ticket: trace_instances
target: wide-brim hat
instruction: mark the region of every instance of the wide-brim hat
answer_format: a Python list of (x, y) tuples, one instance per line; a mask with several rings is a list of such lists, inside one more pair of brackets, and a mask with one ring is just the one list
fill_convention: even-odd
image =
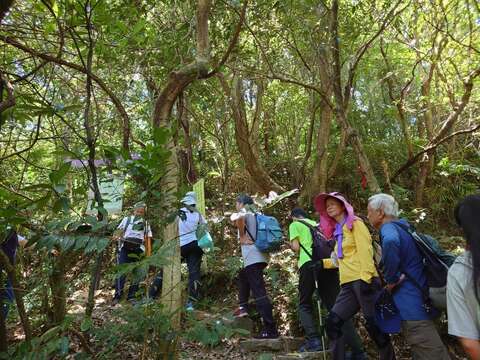
[(196, 193), (192, 191), (193, 192), (187, 192), (184, 197), (185, 198), (182, 198), (181, 202), (186, 205), (196, 205), (197, 203)]
[(345, 223), (350, 230), (352, 229), (355, 218), (354, 210), (352, 206), (345, 198), (345, 197), (338, 192), (333, 192), (329, 193), (322, 193), (316, 196), (314, 200), (314, 207), (320, 216), (320, 226), (327, 238), (332, 238), (336, 223), (335, 219), (331, 218), (328, 214), (326, 210), (326, 200), (329, 198), (334, 198), (341, 202), (344, 206), (346, 210), (347, 214)]
[(138, 202), (134, 205), (134, 209), (145, 208), (146, 208), (146, 203), (144, 202)]

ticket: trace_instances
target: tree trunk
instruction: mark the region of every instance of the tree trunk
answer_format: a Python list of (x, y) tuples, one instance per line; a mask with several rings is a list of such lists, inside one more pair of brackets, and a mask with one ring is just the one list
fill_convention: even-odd
[(317, 135), (315, 160), (311, 175), (308, 177), (299, 200), (303, 205), (310, 205), (315, 195), (321, 192), (326, 192), (328, 177), (328, 154), (327, 149), (330, 137), (330, 132), (333, 116), (332, 109), (327, 105), (323, 99), (320, 99), (320, 124)]
[(177, 105), (178, 109), (178, 118), (183, 130), (184, 136), (184, 148), (182, 152), (184, 156), (182, 166), (180, 167), (182, 170), (182, 174), (186, 180), (189, 185), (194, 184), (197, 180), (197, 175), (193, 158), (193, 151), (191, 138), (190, 133), (190, 123), (188, 114), (187, 110), (187, 100), (184, 93), (179, 97)]
[(65, 280), (66, 266), (65, 266), (67, 254), (62, 253), (56, 257), (52, 259), (52, 272), (49, 277), (49, 281), (51, 290), (52, 300), (52, 325), (56, 326), (60, 324), (64, 321), (66, 314), (66, 284)]
[[(359, 164), (366, 177), (369, 189), (373, 193), (381, 192), (381, 190), (367, 155), (364, 149), (362, 142), (358, 133), (350, 124), (347, 118), (348, 104), (349, 97), (345, 97), (342, 91), (342, 81), (338, 26), (338, 9), (339, 5), (338, 0), (334, 0), (330, 12), (330, 30), (331, 36), (330, 40), (333, 63), (332, 66), (332, 84), (335, 101), (335, 115), (338, 122), (345, 132), (347, 137), (357, 156)], [(344, 93), (348, 95), (352, 90), (351, 83)]]
[(242, 82), (238, 77), (234, 77), (231, 91), (226, 81), (223, 77), (219, 77), (222, 85), (227, 96), (230, 100), (230, 103), (232, 110), (235, 123), (235, 137), (239, 151), (245, 163), (245, 166), (255, 184), (260, 190), (266, 194), (272, 190), (278, 193), (284, 192), (284, 189), (273, 180), (260, 163), (251, 143), (248, 131), (248, 125), (246, 117), (245, 106), (243, 98), (243, 91)]
[[(183, 67), (178, 71), (170, 73), (167, 83), (156, 100), (153, 118), (153, 126), (171, 128), (171, 112), (174, 104), (179, 96), (191, 82), (208, 74), (209, 49), (208, 26), (208, 20), (211, 4), (211, 0), (198, 0), (196, 17), (197, 21), (197, 56), (194, 62)], [(181, 265), (180, 260), (180, 248), (177, 236), (178, 230), (177, 222), (175, 221), (166, 226), (163, 233), (164, 242), (170, 242), (172, 251), (168, 264), (164, 269), (161, 301), (164, 305), (166, 311), (172, 314), (171, 322), (173, 330), (178, 330), (180, 326), (181, 291), (180, 282)], [(175, 148), (172, 137), (167, 145), (170, 152), (170, 157), (167, 164), (166, 174), (161, 188), (167, 189), (166, 204), (175, 204), (178, 184), (178, 165)], [(166, 211), (172, 211), (173, 207)]]
[(328, 72), (330, 60), (329, 54), (326, 50), (328, 40), (325, 33), (322, 41), (317, 48), (317, 67), (320, 81), (321, 91), (324, 95), (320, 97), (319, 110), (320, 108), (320, 125), (317, 132), (316, 151), (314, 164), (311, 175), (307, 181), (300, 197), (300, 202), (305, 205), (310, 204), (315, 194), (322, 192), (326, 192), (328, 179), (328, 152), (327, 150), (330, 137), (331, 126), (333, 117), (333, 110), (326, 100), (332, 98), (332, 79)]
[[(423, 100), (423, 109), (424, 113), (422, 121), (425, 127), (428, 142), (431, 142), (434, 136), (433, 119), (433, 113), (430, 98), (431, 83), (432, 81), (434, 71), (436, 64), (432, 63), (429, 71), (421, 87), (421, 92)], [(420, 168), (415, 186), (415, 203), (416, 207), (422, 207), (424, 202), (424, 192), (427, 179), (428, 178), (433, 167), (434, 157), (434, 151), (432, 151), (425, 153), (420, 164)]]
[(413, 158), (414, 152), (413, 145), (411, 139), (410, 129), (406, 118), (404, 106), (404, 101), (407, 90), (410, 85), (413, 78), (407, 82), (398, 98), (395, 97), (394, 92), (394, 83), (393, 79), (394, 77), (391, 66), (386, 53), (383, 48), (383, 46), (381, 43), (380, 49), (385, 62), (387, 74), (386, 79), (388, 90), (389, 97), (393, 104), (395, 104), (397, 111), (396, 115), (398, 120), (401, 127), (404, 140), (407, 150), (408, 159)]

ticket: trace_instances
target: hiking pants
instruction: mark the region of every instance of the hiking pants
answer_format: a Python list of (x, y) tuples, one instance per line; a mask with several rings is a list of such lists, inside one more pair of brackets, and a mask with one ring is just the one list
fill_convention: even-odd
[(4, 318), (6, 319), (8, 315), (10, 305), (14, 302), (15, 298), (14, 295), (12, 282), (10, 277), (8, 275), (7, 278), (4, 284), (4, 288), (0, 290), (1, 311), (2, 311)]
[(428, 360), (432, 359), (439, 360), (449, 360), (450, 357), (438, 333), (433, 321), (429, 320), (421, 320), (417, 321), (402, 321), (402, 333), (405, 337), (407, 342), (410, 346), (413, 357), (416, 360)]
[(251, 291), (255, 300), (256, 308), (262, 318), (265, 332), (276, 333), (277, 329), (275, 321), (273, 317), (273, 311), (271, 302), (267, 294), (264, 280), (263, 271), (267, 265), (266, 263), (255, 263), (241, 269), (238, 276), (239, 296), (239, 305), (247, 310), (250, 294)]
[[(117, 264), (133, 263), (138, 261), (138, 257), (144, 252), (140, 247), (138, 249), (128, 250), (123, 246), (120, 250), (117, 255)], [(117, 278), (115, 282), (115, 299), (121, 299), (123, 294), (124, 289), (126, 280), (126, 275), (122, 275)], [(137, 291), (139, 287), (139, 282), (135, 281), (130, 285), (127, 297), (129, 300), (134, 298)]]
[[(315, 323), (313, 313), (312, 297), (316, 290), (315, 288), (314, 271), (316, 271), (318, 281), (320, 298), (322, 303), (329, 312), (334, 305), (338, 294), (340, 290), (338, 270), (328, 269), (314, 270), (313, 264), (310, 260), (300, 268), (299, 289), (299, 319), (303, 328), (304, 328), (306, 339), (319, 338), (318, 328)], [(345, 341), (350, 347), (354, 354), (363, 352), (362, 341), (357, 333), (352, 320), (348, 319), (343, 325), (341, 330), (345, 337)]]
[(201, 274), (201, 264), (203, 253), (202, 249), (198, 245), (198, 241), (193, 241), (181, 247), (181, 255), (182, 259), (186, 261), (189, 275), (188, 280), (188, 285), (189, 301), (197, 301), (199, 298), (199, 293)]
[(381, 287), (380, 282), (378, 278), (374, 278), (370, 284), (360, 280), (353, 281), (348, 283), (342, 284), (335, 303), (327, 319), (326, 330), (331, 342), (332, 356), (334, 360), (344, 359), (345, 355), (345, 351), (344, 347), (345, 339), (342, 330), (343, 325), (345, 321), (350, 320), (361, 308), (365, 321), (365, 326), (371, 338), (375, 343), (378, 349), (381, 360), (386, 360), (395, 359), (394, 349), (390, 341), (389, 335), (382, 333), (375, 323), (375, 302)]

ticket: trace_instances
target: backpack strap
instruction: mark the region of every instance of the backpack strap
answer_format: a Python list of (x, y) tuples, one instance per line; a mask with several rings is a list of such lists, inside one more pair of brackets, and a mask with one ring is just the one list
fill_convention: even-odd
[[(246, 232), (254, 243), (257, 237), (256, 235), (254, 238), (248, 229), (246, 218), (246, 214), (247, 216), (249, 213), (247, 212), (244, 217), (245, 217), (245, 225), (244, 229)], [(258, 226), (257, 222), (256, 213), (252, 214), (250, 213), (250, 215), (254, 215), (255, 217), (256, 226), (256, 230), (258, 233)], [(255, 234), (257, 235), (257, 233)]]
[[(430, 303), (430, 298), (429, 294), (428, 289), (423, 288), (401, 265), (400, 270), (411, 283), (420, 291), (423, 298), (425, 304)], [(396, 221), (392, 221), (392, 225), (393, 224), (402, 229), (409, 234), (413, 241), (416, 247), (417, 245), (416, 232), (414, 228), (410, 225), (406, 225)], [(422, 253), (419, 251), (420, 256), (423, 257)], [(424, 244), (427, 246), (429, 244)]]
[[(302, 245), (300, 239), (298, 242), (301, 248), (310, 258), (313, 262), (313, 254), (311, 253)], [(304, 221), (300, 220), (302, 219), (298, 219), (294, 221), (296, 221), (306, 226), (311, 230), (315, 230), (317, 228)], [(313, 235), (312, 237), (312, 243), (313, 241)]]
[(313, 255), (302, 245), (300, 241), (298, 241), (298, 242), (300, 246), (303, 250), (310, 258), (313, 262)]

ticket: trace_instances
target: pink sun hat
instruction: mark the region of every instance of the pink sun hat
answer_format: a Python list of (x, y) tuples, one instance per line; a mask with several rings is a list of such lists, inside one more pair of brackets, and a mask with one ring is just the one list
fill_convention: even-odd
[(338, 200), (342, 202), (346, 210), (347, 214), (346, 221), (345, 223), (350, 231), (352, 229), (355, 218), (354, 210), (351, 204), (347, 202), (343, 195), (338, 192), (332, 192), (330, 193), (322, 193), (316, 196), (314, 200), (314, 207), (320, 216), (320, 227), (325, 235), (328, 239), (332, 238), (335, 229), (336, 223), (335, 219), (334, 219), (327, 214), (326, 207), (326, 199), (330, 197)]

